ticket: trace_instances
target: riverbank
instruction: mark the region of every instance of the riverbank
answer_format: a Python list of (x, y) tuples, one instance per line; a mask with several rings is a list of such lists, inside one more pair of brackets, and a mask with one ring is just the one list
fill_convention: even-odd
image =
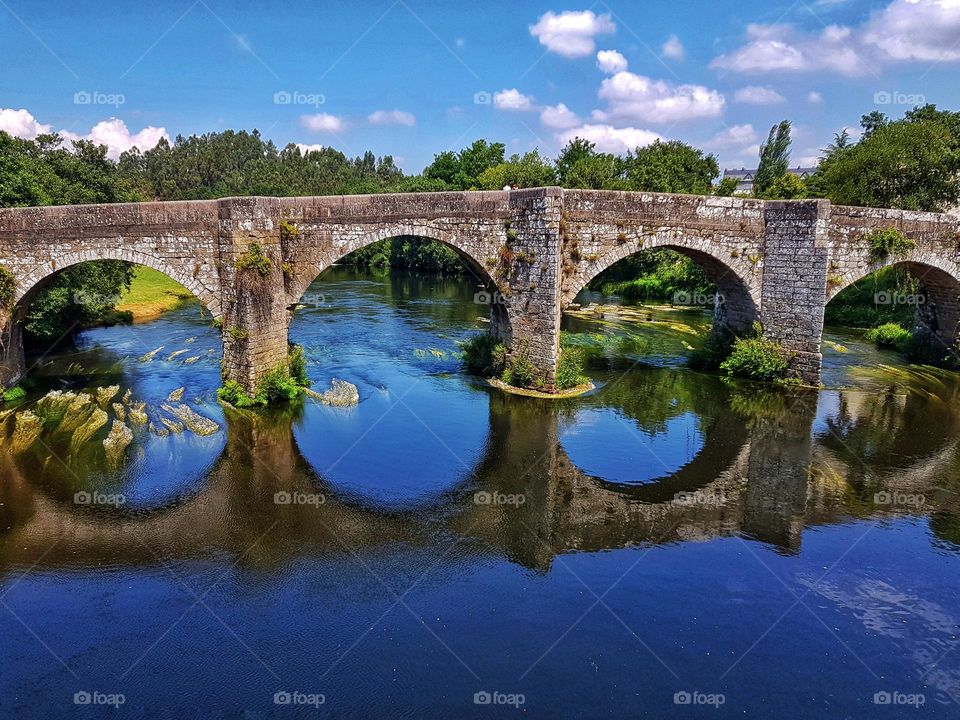
[(116, 312), (136, 323), (154, 319), (165, 312), (175, 309), (193, 298), (192, 293), (183, 286), (163, 273), (146, 266), (138, 266), (136, 270), (129, 289), (125, 292), (115, 308)]

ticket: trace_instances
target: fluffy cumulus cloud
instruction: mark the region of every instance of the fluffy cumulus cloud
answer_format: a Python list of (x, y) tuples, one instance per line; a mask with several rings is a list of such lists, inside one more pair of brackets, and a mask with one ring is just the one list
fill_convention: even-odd
[[(85, 134), (76, 133), (62, 129), (58, 133), (66, 143), (76, 140), (88, 140), (107, 147), (107, 155), (115, 160), (119, 158), (120, 154), (135, 147), (143, 151), (151, 149), (163, 138), (169, 138), (165, 128), (149, 126), (135, 133), (131, 132), (123, 121), (117, 118), (110, 118), (94, 125), (90, 132)], [(37, 135), (52, 132), (52, 125), (39, 123), (30, 112), (24, 109), (17, 110), (0, 108), (0, 129), (22, 139), (34, 139)]]
[(321, 144), (312, 144), (296, 143), (296, 146), (300, 149), (301, 153), (305, 154), (312, 151), (321, 151), (325, 147)]
[(415, 116), (411, 113), (399, 110), (378, 110), (368, 115), (368, 120), (371, 124), (378, 125), (391, 125), (414, 126), (416, 122)]
[(547, 106), (542, 109), (540, 113), (540, 119), (542, 124), (548, 128), (560, 130), (570, 128), (580, 124), (581, 122), (580, 118), (563, 103), (560, 103), (555, 106)]
[(738, 102), (746, 104), (759, 105), (767, 105), (785, 102), (785, 98), (773, 89), (760, 86), (747, 86), (737, 90), (734, 95), (734, 99)]
[(631, 127), (623, 127), (619, 128), (604, 124), (585, 124), (557, 133), (555, 137), (560, 144), (564, 144), (577, 137), (585, 139), (595, 143), (597, 151), (622, 154), (628, 151), (651, 144), (656, 140), (661, 139), (659, 135), (653, 131)]
[(319, 113), (311, 115), (303, 115), (300, 119), (301, 125), (308, 130), (315, 132), (330, 132), (335, 133), (343, 131), (345, 124), (342, 118), (326, 113)]
[(593, 111), (594, 119), (605, 122), (614, 119), (636, 120), (659, 123), (718, 116), (724, 111), (725, 99), (721, 93), (698, 85), (677, 85), (664, 81), (659, 81), (629, 72), (620, 72), (602, 81), (598, 96), (607, 102), (609, 109)]
[(609, 15), (598, 15), (588, 9), (587, 11), (566, 11), (559, 14), (549, 11), (540, 17), (537, 23), (529, 27), (529, 31), (549, 51), (568, 58), (586, 57), (595, 51), (595, 36), (612, 33), (617, 29)]
[(671, 35), (664, 43), (661, 49), (662, 56), (672, 60), (683, 60), (685, 56), (685, 49), (679, 38), (675, 35)]
[(823, 102), (823, 97), (821, 93), (816, 91), (810, 91), (807, 96), (807, 101), (813, 104), (818, 104)]
[(747, 29), (747, 42), (731, 52), (714, 58), (711, 67), (746, 73), (758, 73), (782, 71), (831, 71), (849, 75), (864, 75), (878, 64), (901, 61), (940, 62), (960, 62), (960, 0), (893, 0), (889, 4), (874, 13), (863, 23), (855, 27), (830, 25), (817, 32), (804, 32), (789, 24), (750, 24)]
[(493, 99), (494, 106), (498, 109), (512, 111), (530, 111), (535, 109), (532, 97), (525, 95), (514, 88), (512, 89), (505, 89), (495, 93)]
[(719, 133), (705, 144), (711, 149), (741, 148), (758, 142), (758, 135), (751, 123), (729, 127)]
[(615, 50), (602, 50), (597, 53), (597, 67), (602, 71), (609, 74), (620, 72), (627, 70), (628, 64), (627, 60), (622, 54)]

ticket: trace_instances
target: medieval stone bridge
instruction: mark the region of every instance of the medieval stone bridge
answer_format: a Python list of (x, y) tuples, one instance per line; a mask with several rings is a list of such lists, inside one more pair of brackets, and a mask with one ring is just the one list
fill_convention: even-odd
[[(791, 350), (793, 371), (811, 383), (819, 380), (824, 304), (841, 289), (881, 267), (871, 261), (866, 232), (892, 226), (916, 242), (915, 249), (884, 264), (905, 264), (922, 283), (926, 300), (917, 322), (931, 344), (947, 349), (955, 345), (960, 314), (960, 220), (950, 215), (834, 206), (825, 200), (779, 201), (646, 193), (540, 188), (516, 191), (427, 193), (283, 198), (249, 197), (218, 200), (0, 209), (0, 264), (14, 275), (14, 296), (0, 308), (0, 384), (9, 385), (25, 371), (19, 325), (30, 300), (57, 271), (86, 260), (120, 259), (153, 267), (188, 287), (223, 328), (224, 376), (252, 389), (263, 374), (286, 360), (290, 312), (318, 274), (350, 253), (381, 239), (407, 234), (438, 240), (454, 249), (492, 296), (490, 330), (514, 349), (524, 346), (551, 386), (558, 356), (561, 313), (590, 280), (612, 264), (643, 249), (670, 247), (695, 259), (716, 284), (721, 302), (715, 305), (715, 325), (741, 331), (759, 319), (766, 335)], [(266, 272), (237, 268), (236, 262), (257, 243), (271, 262)]]

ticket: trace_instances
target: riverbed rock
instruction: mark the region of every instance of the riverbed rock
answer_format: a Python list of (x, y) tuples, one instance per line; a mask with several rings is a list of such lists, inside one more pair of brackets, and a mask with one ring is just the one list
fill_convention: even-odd
[(119, 392), (120, 388), (119, 384), (110, 386), (96, 388), (96, 397), (98, 405), (105, 407)]
[(331, 388), (321, 394), (310, 391), (309, 394), (325, 404), (333, 406), (342, 407), (354, 406), (358, 404), (359, 400), (359, 394), (357, 386), (351, 383), (335, 378), (331, 381)]
[(95, 433), (108, 422), (108, 415), (102, 408), (96, 407), (87, 419), (75, 430), (71, 439), (70, 446), (71, 451), (75, 453), (82, 449), (82, 446), (87, 443)]
[(125, 449), (133, 441), (133, 432), (125, 423), (119, 420), (114, 420), (110, 432), (106, 438), (102, 440), (107, 460), (108, 466), (115, 468), (121, 464), (124, 458)]
[(167, 398), (168, 401), (178, 402), (182, 400), (185, 391), (185, 387), (179, 387), (170, 393)]
[(12, 450), (15, 455), (23, 452), (29, 448), (38, 438), (42, 430), (44, 421), (30, 410), (26, 410), (17, 414), (15, 420), (15, 427), (12, 442)]
[(220, 430), (219, 425), (212, 420), (203, 416), (196, 412), (186, 404), (181, 403), (176, 405), (162, 404), (161, 408), (173, 415), (183, 422), (191, 431), (200, 436), (206, 436), (214, 434)]

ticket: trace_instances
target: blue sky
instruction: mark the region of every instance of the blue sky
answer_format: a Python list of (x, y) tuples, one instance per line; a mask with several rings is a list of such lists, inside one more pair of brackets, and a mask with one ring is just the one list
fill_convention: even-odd
[(684, 140), (717, 154), (723, 167), (755, 164), (759, 140), (775, 122), (787, 117), (795, 124), (793, 164), (811, 162), (837, 129), (857, 126), (861, 114), (877, 109), (897, 117), (921, 100), (960, 110), (960, 0), (826, 0), (724, 3), (605, 0), (579, 3), (434, 0), (363, 0), (356, 2), (185, 0), (158, 3), (0, 0), (0, 128), (27, 138), (49, 129), (106, 143), (114, 156), (132, 144), (150, 148), (159, 137), (254, 127), (279, 144), (330, 145), (354, 156), (366, 150), (393, 155), (407, 172), (419, 172), (439, 150), (458, 149), (479, 137), (506, 142), (508, 153), (538, 149), (553, 157), (570, 135), (588, 136), (602, 149), (619, 152), (657, 137)]

